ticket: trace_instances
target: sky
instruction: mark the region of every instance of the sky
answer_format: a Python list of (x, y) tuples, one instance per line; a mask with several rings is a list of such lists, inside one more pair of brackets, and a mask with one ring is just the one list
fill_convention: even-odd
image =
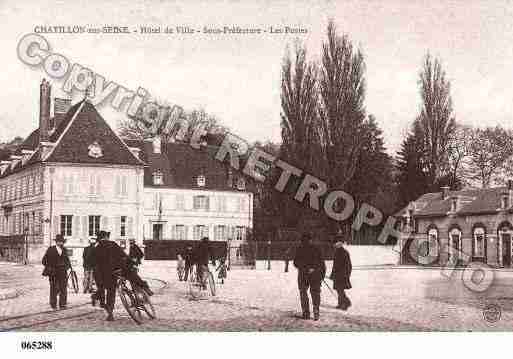
[[(28, 135), (38, 125), (39, 99), (39, 82), (47, 75), (41, 67), (31, 68), (19, 60), (16, 53), (18, 43), (24, 35), (34, 32), (35, 26), (93, 26), (118, 25), (136, 29), (142, 26), (189, 26), (195, 29), (224, 26), (257, 27), (267, 29), (287, 26), (307, 29), (307, 34), (218, 35), (201, 34), (173, 35), (165, 34), (44, 34), (54, 52), (65, 55), (71, 62), (86, 66), (107, 79), (134, 91), (141, 86), (157, 99), (182, 106), (186, 110), (202, 108), (218, 117), (234, 133), (250, 141), (280, 141), (280, 66), (287, 47), (298, 39), (307, 46), (309, 60), (318, 62), (329, 19), (333, 19), (341, 33), (346, 33), (365, 55), (367, 91), (365, 104), (367, 112), (375, 116), (383, 131), (386, 147), (391, 154), (397, 151), (412, 121), (419, 113), (420, 99), (417, 81), (423, 58), (427, 52), (440, 58), (451, 84), (455, 115), (458, 122), (477, 126), (500, 125), (513, 128), (513, 3), (504, 1), (192, 1), (160, 1), (126, 0), (24, 1), (0, 0), (0, 81), (2, 85), (0, 113), (0, 141)], [(112, 109), (107, 103), (98, 107), (104, 118), (114, 127), (126, 114)], [(62, 81), (52, 80), (54, 97), (63, 97)], [(74, 101), (83, 95), (75, 93)]]

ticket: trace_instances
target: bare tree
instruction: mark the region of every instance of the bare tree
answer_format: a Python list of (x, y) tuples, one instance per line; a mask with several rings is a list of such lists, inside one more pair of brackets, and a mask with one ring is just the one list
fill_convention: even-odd
[(118, 124), (118, 132), (122, 137), (132, 139), (142, 139), (151, 138), (159, 135), (165, 143), (176, 139), (190, 139), (195, 130), (199, 124), (205, 124), (205, 128), (209, 133), (214, 134), (225, 133), (228, 129), (221, 125), (219, 120), (214, 116), (207, 113), (204, 109), (194, 110), (186, 113), (180, 106), (150, 106), (139, 109), (135, 115), (129, 117)]
[(475, 129), (472, 134), (469, 148), (470, 164), (472, 173), (471, 178), (479, 182), (483, 188), (489, 187), (495, 177), (501, 170), (507, 161), (513, 154), (513, 145), (512, 147), (513, 136), (500, 126), (494, 128), (490, 127), (483, 129)]
[(473, 136), (473, 131), (472, 127), (464, 125), (456, 125), (455, 129), (449, 138), (448, 149), (448, 160), (447, 167), (449, 179), (449, 184), (453, 187), (458, 183), (465, 184), (471, 175), (469, 172), (469, 162), (470, 148)]
[(419, 82), (422, 105), (418, 120), (419, 124), (422, 129), (428, 167), (428, 177), (432, 186), (443, 176), (447, 174), (448, 156), (448, 149), (450, 140), (455, 128), (455, 120), (452, 113), (453, 112), (452, 101), (450, 93), (450, 81), (446, 79), (446, 74), (438, 57), (433, 60), (428, 53), (424, 60), (423, 67), (419, 75)]

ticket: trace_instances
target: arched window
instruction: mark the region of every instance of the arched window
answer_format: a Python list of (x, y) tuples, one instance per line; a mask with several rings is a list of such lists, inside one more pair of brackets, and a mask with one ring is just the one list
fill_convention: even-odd
[(473, 257), (482, 258), (485, 256), (485, 247), (486, 243), (485, 238), (485, 230), (484, 228), (479, 226), (480, 227), (475, 227), (473, 233)]
[(438, 230), (437, 228), (433, 226), (428, 231), (428, 240), (426, 243), (427, 247), (425, 255), (429, 255), (431, 247), (435, 247), (438, 240)]
[(450, 261), (456, 263), (460, 258), (460, 254), (462, 250), (461, 231), (458, 227), (453, 227), (449, 232), (450, 259)]

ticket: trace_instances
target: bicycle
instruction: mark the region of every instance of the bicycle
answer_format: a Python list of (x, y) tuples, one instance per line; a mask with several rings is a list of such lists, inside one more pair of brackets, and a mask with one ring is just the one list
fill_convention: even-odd
[(195, 300), (203, 296), (209, 296), (207, 295), (216, 296), (216, 288), (213, 274), (205, 264), (203, 267), (201, 278), (198, 272), (198, 264), (191, 269), (191, 274), (189, 278), (189, 293)]
[(71, 289), (77, 294), (79, 293), (79, 290), (78, 277), (76, 273), (73, 268), (71, 268), (67, 278), (68, 284), (68, 288)]
[(142, 312), (144, 311), (151, 320), (156, 319), (156, 311), (148, 295), (143, 288), (133, 286), (123, 275), (119, 274), (117, 280), (117, 288), (122, 304), (132, 319), (138, 324), (142, 324), (143, 319)]

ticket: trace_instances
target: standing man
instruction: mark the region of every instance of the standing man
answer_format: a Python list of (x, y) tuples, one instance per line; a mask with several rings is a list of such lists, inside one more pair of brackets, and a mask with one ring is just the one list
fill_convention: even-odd
[(89, 241), (89, 246), (85, 247), (83, 253), (83, 263), (84, 275), (83, 284), (84, 290), (83, 288), (83, 293), (93, 293), (93, 285), (94, 281), (93, 277), (94, 267), (94, 260), (93, 256), (96, 243), (96, 239), (92, 238)]
[(294, 260), (294, 265), (298, 271), (298, 285), (300, 296), (302, 311), (302, 319), (306, 320), (310, 319), (310, 311), (308, 293), (309, 288), (312, 299), (314, 316), (314, 320), (319, 320), (320, 312), (320, 292), (321, 283), (325, 276), (326, 271), (326, 267), (320, 251), (317, 247), (312, 244), (311, 235), (304, 233), (301, 238), (301, 244), (298, 246)]
[[(210, 242), (208, 237), (203, 237), (198, 245), (194, 254), (193, 255), (195, 264), (197, 265), (197, 271), (198, 277), (204, 280), (204, 273), (208, 272), (208, 264), (210, 260), (215, 267), (215, 260), (214, 260), (210, 246)], [(206, 284), (205, 284), (203, 289), (206, 289)]]
[(144, 255), (141, 249), (137, 245), (135, 241), (136, 240), (132, 238), (129, 240), (129, 244), (130, 243), (128, 256), (132, 261), (135, 265), (139, 266), (141, 263), (142, 258), (144, 258)]
[(350, 280), (350, 276), (352, 271), (352, 265), (349, 253), (344, 247), (344, 238), (338, 235), (335, 245), (335, 251), (332, 272), (330, 276), (334, 284), (334, 288), (338, 294), (338, 304), (337, 308), (345, 311), (351, 306), (351, 302), (345, 293), (345, 290), (352, 288)]
[(187, 281), (193, 264), (193, 250), (191, 246), (187, 246), (187, 247), (183, 255), (185, 262), (185, 270), (184, 281)]
[(46, 252), (42, 260), (44, 267), (43, 276), (48, 276), (50, 285), (50, 305), (53, 309), (57, 309), (57, 295), (59, 298), (59, 309), (65, 309), (67, 304), (67, 272), (71, 267), (70, 261), (64, 248), (65, 239), (61, 234), (57, 234), (55, 239), (56, 245), (49, 247)]
[(126, 256), (121, 247), (114, 242), (109, 240), (110, 232), (103, 231), (99, 231), (97, 235), (98, 243), (94, 251), (94, 260), (97, 285), (97, 291), (92, 301), (98, 300), (102, 303), (106, 303), (104, 307), (108, 315), (106, 319), (108, 321), (113, 321), (113, 311), (115, 303), (116, 287), (116, 271), (120, 271), (123, 267)]

